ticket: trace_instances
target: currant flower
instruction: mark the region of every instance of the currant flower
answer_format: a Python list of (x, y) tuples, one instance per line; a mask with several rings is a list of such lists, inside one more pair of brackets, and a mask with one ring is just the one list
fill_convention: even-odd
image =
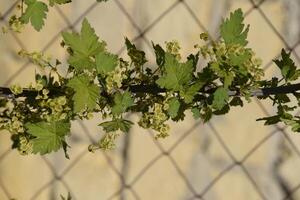
[(19, 145), (18, 149), (20, 154), (23, 155), (27, 155), (32, 153), (33, 151), (33, 146), (32, 142), (28, 140), (25, 136), (20, 136), (19, 139)]
[(110, 150), (115, 148), (115, 142), (116, 138), (120, 135), (118, 133), (114, 132), (110, 132), (108, 133), (107, 133), (103, 136), (99, 142), (99, 144), (98, 144), (100, 149), (105, 150)]
[(22, 49), (22, 50), (19, 51), (18, 54), (20, 56), (23, 58), (28, 58), (30, 61), (39, 66), (43, 69), (47, 67), (48, 67), (52, 66), (50, 65), (51, 57), (44, 54), (45, 53), (39, 52), (28, 52)]
[(127, 78), (126, 71), (128, 70), (123, 66), (124, 67), (118, 66), (111, 72), (109, 72), (107, 77), (106, 78), (106, 84), (107, 90), (109, 93), (113, 92), (114, 89), (121, 88), (123, 80)]
[[(21, 18), (19, 18), (15, 15), (14, 15), (10, 17), (9, 22), (9, 28), (7, 28), (14, 32), (19, 33), (21, 33), (24, 28), (24, 25), (20, 19)], [(6, 29), (5, 33), (7, 31)]]
[(181, 60), (180, 50), (181, 48), (179, 42), (177, 40), (173, 40), (169, 42), (164, 43), (166, 44), (166, 51), (171, 54), (175, 56), (178, 60)]
[(21, 94), (23, 91), (22, 87), (20, 85), (14, 84), (16, 85), (12, 85), (10, 88), (13, 94), (16, 95)]

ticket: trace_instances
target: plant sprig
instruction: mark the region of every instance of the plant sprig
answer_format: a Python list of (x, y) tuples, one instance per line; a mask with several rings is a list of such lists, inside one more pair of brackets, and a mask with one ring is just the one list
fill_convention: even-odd
[[(33, 28), (37, 31), (39, 31), (44, 27), (46, 18), (49, 11), (49, 7), (53, 7), (55, 6), (67, 4), (72, 2), (72, 0), (46, 0), (46, 2), (42, 0), (22, 0), (17, 6), (19, 13), (17, 14), (12, 15), (9, 20), (9, 29), (13, 31), (18, 33), (22, 32), (23, 29), (25, 24), (31, 24)], [(109, 0), (107, 0), (95, 0), (98, 2), (105, 2)], [(3, 31), (6, 32), (7, 28), (3, 28)]]
[[(190, 111), (196, 119), (200, 118), (203, 122), (207, 122), (215, 115), (227, 114), (232, 106), (243, 106), (245, 101), (250, 102), (252, 96), (257, 96), (261, 99), (270, 99), (278, 109), (277, 115), (258, 119), (264, 120), (266, 125), (282, 122), (291, 127), (293, 131), (300, 132), (300, 117), (290, 114), (299, 106), (300, 93), (295, 92), (300, 86), (292, 83), (299, 78), (300, 72), (286, 51), (282, 50), (282, 59), (274, 60), (282, 74), (282, 79), (274, 78), (270, 80), (263, 80), (264, 73), (261, 67), (261, 60), (255, 56), (254, 51), (247, 46), (247, 35), (250, 27), (243, 24), (243, 11), (239, 9), (230, 14), (229, 18), (224, 20), (220, 27), (221, 39), (217, 41), (210, 39), (206, 33), (200, 34), (200, 43), (195, 45), (194, 53), (190, 54), (186, 59), (182, 59), (179, 42), (175, 41), (167, 42), (165, 49), (158, 44), (152, 44), (156, 57), (156, 66), (152, 66), (147, 63), (146, 53), (140, 50), (126, 38), (125, 43), (130, 60), (126, 60), (108, 51), (105, 42), (100, 40), (86, 18), (83, 21), (80, 33), (74, 33), (64, 32), (62, 46), (67, 49), (69, 56), (67, 68), (68, 75), (64, 76), (58, 72), (57, 67), (62, 64), (57, 60), (48, 59), (44, 54), (37, 52), (29, 53), (21, 50), (20, 55), (28, 58), (39, 66), (51, 70), (47, 76), (37, 74), (35, 82), (25, 88), (13, 84), (10, 89), (0, 88), (4, 98), (0, 98), (0, 128), (8, 130), (11, 134), (14, 148), (18, 149), (22, 154), (44, 154), (63, 149), (66, 155), (68, 146), (66, 137), (70, 136), (70, 122), (77, 119), (93, 119), (93, 113), (100, 113), (103, 121), (100, 125), (105, 133), (98, 143), (90, 145), (88, 149), (92, 151), (99, 149), (110, 149), (114, 147), (114, 141), (121, 132), (127, 133), (134, 123), (124, 118), (125, 114), (131, 112), (140, 113), (139, 126), (156, 131), (155, 138), (164, 138), (168, 136), (170, 128), (168, 124), (168, 120), (177, 121), (184, 120), (186, 112)], [(197, 70), (197, 64), (200, 59), (205, 60), (207, 64), (201, 71)], [(284, 92), (292, 92), (299, 105), (291, 105), (291, 98)], [(50, 4), (64, 2), (58, 0), (50, 2)], [(24, 1), (34, 3), (36, 0)]]

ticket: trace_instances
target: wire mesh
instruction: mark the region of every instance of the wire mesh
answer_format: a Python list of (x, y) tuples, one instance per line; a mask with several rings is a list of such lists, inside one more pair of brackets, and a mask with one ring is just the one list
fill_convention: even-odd
[[(251, 174), (244, 163), (256, 152), (266, 144), (269, 140), (277, 135), (281, 135), (300, 159), (300, 150), (286, 131), (286, 127), (282, 127), (275, 125), (275, 130), (272, 131), (254, 145), (241, 159), (237, 159), (222, 135), (216, 128), (214, 123), (210, 122), (208, 124), (213, 136), (213, 139), (217, 141), (222, 148), (224, 152), (231, 160), (229, 165), (221, 171), (211, 180), (207, 184), (205, 188), (200, 191), (192, 184), (184, 171), (180, 169), (173, 153), (176, 148), (182, 144), (185, 139), (195, 130), (199, 129), (204, 125), (199, 122), (182, 134), (175, 143), (168, 148), (164, 148), (161, 143), (152, 138), (160, 153), (154, 157), (129, 181), (127, 177), (128, 161), (130, 154), (129, 148), (131, 139), (130, 134), (125, 137), (124, 145), (121, 151), (122, 161), (122, 165), (121, 170), (117, 168), (108, 153), (102, 152), (102, 153), (110, 167), (119, 179), (120, 183), (120, 187), (106, 199), (111, 200), (117, 198), (122, 199), (126, 199), (125, 191), (129, 191), (133, 199), (144, 199), (139, 195), (139, 191), (135, 188), (136, 183), (157, 163), (164, 158), (168, 159), (176, 171), (178, 176), (184, 183), (192, 195), (187, 199), (206, 199), (206, 194), (227, 174), (235, 168), (239, 168), (247, 179), (248, 179), (254, 190), (261, 199), (267, 200), (268, 198)], [(208, 30), (195, 13), (189, 4), (189, 0), (176, 0), (158, 16), (157, 16), (144, 28), (141, 29), (124, 5), (126, 1), (112, 0), (139, 34), (130, 40), (134, 42), (141, 39), (151, 48), (151, 44), (146, 35), (152, 29), (171, 12), (181, 4), (191, 18), (200, 29), (206, 31)], [(74, 191), (65, 177), (82, 159), (89, 152), (85, 149), (73, 159), (63, 171), (58, 172), (48, 158), (42, 156), (42, 160), (50, 170), (52, 174), (52, 178), (47, 183), (42, 185), (34, 190), (30, 199), (39, 199), (39, 195), (48, 188), (53, 187), (54, 183), (60, 182), (72, 195), (76, 200), (76, 191)], [(253, 0), (249, 0), (251, 6), (245, 13), (246, 18), (252, 13), (256, 11), (282, 42), (287, 49), (291, 51), (298, 62), (300, 62), (300, 57), (295, 50), (300, 44), (300, 40), (291, 45), (286, 40), (284, 36), (276, 28), (263, 10), (262, 5), (268, 0), (263, 0), (256, 2)], [(84, 17), (94, 10), (99, 4), (95, 2), (88, 6), (75, 21), (71, 22), (66, 14), (58, 7), (55, 8), (66, 25), (61, 31), (68, 30), (74, 30)], [(20, 74), (31, 63), (27, 62), (14, 73), (10, 76), (4, 84), (6, 86), (10, 84), (13, 80), (17, 79)], [(3, 23), (7, 23), (8, 18), (12, 11), (19, 1), (15, 1), (6, 11), (2, 12), (0, 19)], [(293, 194), (299, 190), (300, 186), (300, 177), (299, 182), (294, 188), (288, 188), (285, 192), (285, 196), (281, 199), (293, 199)], [(13, 194), (10, 193), (0, 175), (0, 191), (9, 199), (13, 198)], [(60, 37), (60, 31), (49, 40), (49, 41), (41, 50), (45, 51)], [(91, 144), (95, 142), (88, 129), (83, 123), (79, 122), (80, 125)], [(10, 32), (14, 39), (21, 48), (26, 49), (26, 46), (18, 36), (12, 32)], [(257, 100), (255, 102), (266, 116), (270, 115), (267, 110), (261, 102)], [(0, 164), (12, 151), (8, 149), (0, 154)], [(266, 70), (272, 65), (272, 60), (263, 67)], [(118, 53), (122, 53), (125, 49), (123, 46)]]

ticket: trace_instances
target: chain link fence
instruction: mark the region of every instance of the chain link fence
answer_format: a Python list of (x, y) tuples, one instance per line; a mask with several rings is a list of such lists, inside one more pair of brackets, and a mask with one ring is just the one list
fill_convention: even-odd
[[(97, 136), (90, 133), (95, 132), (87, 122), (74, 122), (73, 135), (71, 141), (71, 157), (70, 161), (64, 161), (61, 155), (27, 157), (15, 156), (14, 159), (20, 159), (24, 162), (29, 162), (41, 164), (44, 169), (27, 164), (21, 167), (28, 168), (27, 176), (18, 174), (18, 167), (5, 164), (14, 151), (10, 150), (9, 145), (4, 145), (8, 140), (2, 139), (1, 145), (8, 148), (1, 148), (0, 155), (0, 199), (59, 199), (59, 194), (71, 193), (73, 199), (105, 199), (109, 200), (118, 199), (227, 199), (240, 199), (238, 195), (226, 196), (227, 192), (236, 192), (233, 187), (239, 187), (235, 182), (238, 178), (231, 176), (230, 180), (224, 181), (229, 174), (235, 171), (247, 182), (246, 188), (252, 188), (244, 191), (244, 199), (300, 199), (299, 191), (300, 181), (299, 164), (292, 165), (289, 175), (285, 176), (280, 173), (281, 166), (287, 162), (300, 163), (299, 136), (289, 132), (285, 126), (276, 125), (269, 128), (256, 139), (245, 152), (233, 147), (230, 140), (238, 141), (233, 137), (252, 137), (243, 132), (227, 135), (220, 127), (230, 126), (233, 131), (235, 125), (239, 123), (247, 123), (247, 121), (220, 121), (228, 116), (223, 116), (213, 120), (205, 125), (199, 122), (185, 124), (184, 130), (180, 124), (172, 124), (174, 134), (171, 139), (161, 140), (155, 140), (150, 130), (145, 136), (140, 136), (140, 131), (137, 127), (130, 133), (121, 137), (117, 149), (112, 152), (98, 152), (92, 155), (87, 150), (87, 144), (95, 143)], [(132, 35), (130, 39), (147, 52), (151, 47), (151, 39), (159, 36), (155, 35), (154, 31), (163, 20), (171, 20), (164, 23), (172, 26), (174, 22), (168, 15), (176, 16), (176, 12), (184, 13), (183, 17), (187, 24), (181, 24), (182, 32), (186, 29), (193, 29), (199, 33), (205, 31), (209, 32), (214, 38), (218, 37), (217, 30), (222, 18), (235, 6), (243, 5), (246, 19), (254, 15), (262, 21), (286, 49), (290, 50), (296, 61), (300, 63), (300, 34), (300, 4), (298, 0), (275, 1), (277, 0), (204, 1), (203, 5), (211, 5), (212, 14), (206, 19), (201, 19), (196, 7), (197, 1), (189, 0), (169, 0), (163, 3), (154, 0), (151, 7), (159, 10), (156, 15), (143, 16), (143, 10), (138, 6), (144, 3), (151, 4), (150, 1), (114, 0), (104, 4), (97, 3), (93, 0), (87, 0), (78, 4), (76, 8), (80, 15), (72, 16), (72, 8), (64, 9), (56, 6), (52, 14), (62, 24), (53, 35), (48, 34), (43, 43), (43, 47), (39, 42), (42, 51), (57, 48), (60, 40), (60, 32), (67, 30), (77, 30), (83, 18), (92, 13), (107, 20), (99, 23), (107, 25), (96, 32), (101, 35), (101, 30), (106, 29), (110, 31), (110, 18), (104, 18), (106, 14), (114, 15), (115, 10), (117, 17), (123, 18), (130, 27)], [(282, 24), (284, 29), (275, 26), (273, 19), (269, 17), (270, 10), (265, 11), (265, 4), (278, 4), (286, 6), (284, 15)], [(21, 78), (24, 71), (31, 69), (29, 62), (21, 65), (8, 76), (2, 75), (5, 79), (1, 83), (4, 87)], [(20, 1), (6, 1), (4, 8), (0, 8), (0, 14), (1, 25), (7, 24), (10, 15)], [(265, 162), (269, 163), (266, 169), (258, 165), (254, 167), (247, 163), (270, 145), (273, 152), (261, 158)], [(253, 116), (253, 120), (258, 117), (271, 115), (272, 107), (254, 98), (252, 103), (259, 111), (260, 116)], [(17, 48), (27, 49), (26, 39), (17, 34), (10, 32), (9, 36)], [(87, 180), (83, 176), (92, 177), (102, 170), (106, 171), (97, 181)], [(160, 179), (161, 172), (173, 171), (170, 176), (173, 180)], [(264, 65), (265, 73), (270, 74), (272, 59)], [(182, 164), (184, 159), (178, 160), (179, 154), (183, 157), (191, 157), (186, 166)], [(211, 165), (220, 167), (207, 178)], [(218, 148), (223, 155), (214, 157), (214, 148)], [(242, 118), (252, 114), (241, 111), (237, 114)], [(22, 182), (22, 189), (16, 188), (22, 177), (28, 179)], [(148, 185), (139, 185), (140, 179), (148, 179)], [(262, 181), (265, 174), (271, 177), (271, 182)], [(263, 39), (259, 43), (266, 43), (266, 47), (258, 52), (266, 51), (270, 48)], [(89, 189), (82, 188), (94, 188), (99, 194), (91, 194)], [(119, 46), (118, 54), (124, 54), (125, 48)], [(294, 177), (298, 182), (289, 183), (289, 177)], [(98, 6), (107, 10), (103, 13), (97, 11)], [(138, 169), (133, 174), (130, 169), (136, 165)], [(258, 37), (266, 33), (255, 30)], [(26, 195), (18, 194), (18, 191), (26, 190)], [(14, 183), (9, 183), (13, 176), (17, 176)], [(217, 187), (223, 189), (218, 189), (219, 195), (213, 193)], [(92, 25), (98, 23), (98, 18), (93, 20)], [(76, 181), (76, 177), (79, 171), (81, 178)], [(26, 184), (35, 181), (34, 187)], [(148, 140), (148, 145), (143, 145), (144, 139)], [(155, 191), (158, 187), (163, 187), (162, 191)], [(245, 125), (248, 130), (256, 128)], [(82, 164), (80, 171), (74, 169)], [(136, 157), (136, 151), (140, 152), (141, 156)], [(80, 186), (75, 184), (80, 184), (80, 179), (85, 179)], [(135, 113), (128, 118), (136, 118)], [(31, 178), (38, 175), (41, 179)], [(201, 11), (208, 9), (202, 6)], [(160, 165), (163, 159), (166, 164)], [(151, 176), (146, 175), (152, 170)], [(257, 26), (251, 23), (251, 28)], [(262, 126), (258, 121), (256, 126)], [(152, 184), (160, 185), (155, 188)], [(174, 36), (170, 31), (169, 36)], [(182, 145), (184, 150), (179, 150)], [(75, 154), (72, 149), (77, 149)], [(152, 150), (146, 150), (150, 146)], [(182, 192), (177, 193), (177, 189)]]

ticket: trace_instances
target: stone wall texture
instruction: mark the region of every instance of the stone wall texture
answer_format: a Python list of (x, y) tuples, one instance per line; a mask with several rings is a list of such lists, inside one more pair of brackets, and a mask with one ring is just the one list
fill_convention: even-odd
[[(71, 160), (66, 160), (62, 151), (45, 156), (21, 156), (15, 151), (10, 150), (10, 134), (4, 131), (0, 132), (0, 200), (10, 199), (25, 200), (47, 200), (60, 199), (60, 194), (66, 195), (69, 191), (73, 198), (79, 200), (133, 200), (137, 199), (148, 200), (181, 200), (194, 199), (217, 200), (256, 200), (261, 199), (276, 200), (285, 199), (300, 200), (300, 153), (300, 135), (292, 132), (281, 124), (267, 127), (261, 122), (255, 122), (257, 118), (274, 114), (275, 108), (268, 102), (254, 99), (242, 108), (234, 108), (225, 116), (214, 117), (207, 125), (194, 120), (190, 113), (186, 113), (188, 118), (183, 122), (171, 123), (171, 137), (157, 141), (153, 139), (153, 132), (134, 126), (130, 133), (119, 138), (116, 149), (108, 152), (97, 152), (93, 154), (87, 151), (87, 146), (103, 134), (101, 128), (97, 127), (99, 120), (85, 121), (77, 121), (72, 124), (73, 136), (69, 139)], [(66, 57), (65, 51), (60, 46), (61, 38), (60, 31), (71, 27), (78, 31), (84, 16), (88, 19), (102, 39), (106, 41), (109, 49), (113, 52), (125, 55), (123, 46), (125, 36), (134, 41), (137, 46), (148, 53), (149, 66), (155, 64), (151, 41), (162, 44), (166, 41), (176, 39), (182, 44), (182, 53), (186, 55), (193, 50), (193, 45), (199, 41), (199, 33), (207, 31), (217, 39), (218, 29), (222, 16), (228, 16), (229, 12), (240, 7), (246, 14), (245, 22), (251, 24), (249, 35), (249, 45), (263, 61), (267, 78), (280, 74), (270, 60), (277, 57), (282, 47), (293, 49), (293, 55), (299, 67), (300, 49), (300, 0), (267, 0), (263, 1), (235, 0), (111, 0), (106, 3), (95, 3), (95, 0), (74, 0), (72, 4), (51, 9), (44, 29), (40, 32), (36, 32), (28, 26), (22, 34), (12, 34), (0, 35), (0, 85), (8, 86), (14, 83), (25, 84), (33, 80), (36, 67), (19, 58), (16, 53), (20, 49), (31, 51), (43, 51), (48, 54), (65, 61)], [(7, 11), (17, 0), (0, 0), (0, 13), (3, 17), (0, 23), (0, 27), (8, 23)], [(135, 122), (138, 118), (137, 114), (131, 114), (127, 116)]]

